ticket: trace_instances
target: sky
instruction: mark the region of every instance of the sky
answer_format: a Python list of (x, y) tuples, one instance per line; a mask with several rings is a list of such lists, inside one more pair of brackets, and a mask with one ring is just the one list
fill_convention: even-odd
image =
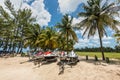
[[(84, 11), (82, 8), (83, 3), (87, 4), (86, 3), (87, 0), (10, 0), (14, 6), (17, 11), (19, 8), (24, 9), (22, 8), (27, 8), (31, 9), (33, 13), (32, 15), (33, 17), (37, 17), (37, 23), (41, 25), (42, 26), (53, 26), (59, 22), (60, 22), (64, 14), (69, 14), (69, 15), (74, 17), (73, 20), (73, 25), (81, 21), (82, 19), (83, 18), (78, 18), (77, 15), (79, 12)], [(100, 46), (98, 34), (97, 34), (89, 39), (87, 37), (83, 37), (81, 36), (83, 32), (84, 31), (77, 30), (75, 31), (79, 39), (78, 43), (75, 44), (74, 47), (77, 48), (91, 47), (98, 47)], [(102, 40), (103, 40), (103, 46), (106, 47), (110, 47), (115, 48), (113, 47), (117, 44), (115, 38), (113, 37), (114, 31), (112, 31), (109, 27), (107, 30), (106, 28), (108, 35), (109, 36), (104, 36)], [(4, 2), (6, 0), (0, 0), (0, 5), (4, 7), (3, 8), (7, 10), (5, 7)], [(113, 2), (115, 0), (109, 0), (109, 3)], [(103, 0), (103, 4), (104, 2), (106, 0)], [(120, 20), (119, 18), (115, 18), (119, 20)], [(9, 11), (8, 12), (9, 14)]]

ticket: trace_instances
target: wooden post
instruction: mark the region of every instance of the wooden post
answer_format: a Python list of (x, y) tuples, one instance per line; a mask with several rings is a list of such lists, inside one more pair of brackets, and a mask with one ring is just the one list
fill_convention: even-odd
[(95, 54), (95, 61), (98, 61), (98, 58)]
[(106, 57), (106, 62), (109, 63), (110, 63), (110, 61), (108, 57)]
[(88, 55), (86, 55), (86, 60), (88, 60)]

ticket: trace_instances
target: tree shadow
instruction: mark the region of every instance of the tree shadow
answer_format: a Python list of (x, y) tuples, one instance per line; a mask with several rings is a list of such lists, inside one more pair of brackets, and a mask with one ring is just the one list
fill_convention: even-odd
[(22, 64), (29, 62), (33, 62), (33, 60), (26, 60), (28, 61), (23, 61), (19, 63)]

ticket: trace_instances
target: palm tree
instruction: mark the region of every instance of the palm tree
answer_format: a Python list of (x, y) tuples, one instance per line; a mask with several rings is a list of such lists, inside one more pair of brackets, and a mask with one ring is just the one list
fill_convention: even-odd
[[(0, 29), (1, 27), (0, 32), (1, 33), (0, 37), (2, 44), (3, 50), (8, 50), (8, 46), (12, 46), (10, 44), (10, 42), (12, 38), (11, 39), (12, 34), (11, 36), (12, 30), (13, 27), (11, 26), (12, 22), (10, 15), (4, 10), (2, 6), (0, 6)], [(9, 29), (8, 30), (8, 28), (9, 28)]]
[(54, 29), (51, 27), (46, 27), (45, 29), (39, 28), (41, 27), (37, 24), (36, 24), (33, 26), (29, 27), (25, 29), (25, 34), (24, 32), (25, 36), (25, 42), (24, 46), (26, 47), (30, 47), (30, 48), (35, 50), (33, 51), (35, 51), (40, 48), (46, 50), (47, 49), (51, 49), (52, 50), (58, 47), (58, 43), (57, 42), (58, 38), (58, 34), (55, 29)]
[(61, 50), (65, 50), (66, 41), (65, 43), (66, 38), (64, 36), (60, 36), (62, 35), (58, 33), (59, 34), (58, 37), (58, 41), (57, 39), (58, 43), (58, 49)]
[(50, 27), (45, 27), (47, 28), (43, 29), (41, 35), (39, 37), (39, 42), (41, 43), (41, 47), (45, 49), (51, 49), (52, 50), (58, 47), (58, 41), (57, 43), (58, 35), (58, 34), (54, 28)]
[[(114, 3), (108, 4), (108, 0), (106, 0), (106, 1), (102, 6), (101, 4), (102, 0), (88, 0), (87, 3), (87, 5), (83, 5), (84, 11), (85, 12), (81, 12), (77, 15), (80, 17), (84, 17), (84, 21), (83, 19), (78, 25), (78, 27), (83, 29), (85, 30), (83, 34), (83, 37), (86, 33), (88, 35), (88, 39), (89, 37), (95, 35), (98, 31), (99, 37), (101, 48), (100, 47), (102, 54), (102, 59), (105, 60), (103, 48), (102, 42), (102, 38), (105, 34), (107, 36), (106, 30), (104, 30), (108, 27), (112, 28), (112, 29), (117, 31), (119, 29), (115, 26), (118, 25), (120, 22), (118, 22), (118, 21), (113, 18), (115, 17), (113, 17), (116, 12), (117, 14), (117, 11), (112, 12), (108, 10), (110, 8), (114, 6)], [(107, 10), (109, 11), (106, 11)]]
[(70, 18), (67, 13), (66, 15), (64, 15), (61, 21), (61, 23), (59, 23), (55, 26), (57, 26), (58, 29), (59, 27), (59, 31), (61, 35), (62, 36), (66, 38), (66, 41), (65, 39), (67, 46), (67, 54), (68, 52), (68, 47), (69, 49), (68, 45), (69, 41), (68, 43), (69, 39), (70, 38), (71, 38), (77, 42), (78, 40), (76, 34), (73, 29), (72, 26), (72, 22), (73, 18)]
[(41, 34), (41, 29), (39, 25), (37, 24), (33, 24), (35, 25), (32, 25), (28, 27), (27, 26), (24, 30), (24, 37), (25, 35), (24, 41), (25, 39), (24, 47), (31, 47), (29, 48), (34, 49), (35, 52), (40, 46), (39, 41), (38, 43), (38, 39)]

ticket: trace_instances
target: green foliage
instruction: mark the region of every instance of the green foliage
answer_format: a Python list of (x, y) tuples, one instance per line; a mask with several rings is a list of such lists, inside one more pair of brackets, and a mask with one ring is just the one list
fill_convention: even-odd
[(40, 36), (39, 40), (41, 44), (41, 48), (47, 49), (51, 49), (52, 50), (57, 48), (58, 46), (58, 41), (57, 43), (58, 38), (58, 34), (56, 30), (54, 28), (50, 27), (46, 27), (43, 31), (42, 29), (42, 32)]
[(16, 10), (14, 9), (14, 5), (9, 1), (11, 0), (5, 0), (5, 4), (6, 8), (10, 13), (8, 13), (1, 5), (0, 8), (0, 34), (1, 32), (0, 36), (1, 42), (0, 40), (1, 44), (1, 48), (2, 46), (3, 50), (10, 51), (15, 51), (16, 48), (18, 48), (17, 52), (19, 53), (22, 52), (24, 41), (24, 30), (25, 28), (30, 26), (31, 25), (32, 25), (35, 20), (35, 18), (31, 17), (32, 13), (30, 9), (20, 9)]
[[(75, 50), (75, 51), (86, 52), (100, 52), (100, 47), (94, 47), (90, 48), (86, 47), (84, 48), (78, 49), (80, 48), (76, 49)], [(120, 49), (117, 45), (115, 48), (107, 47), (103, 47), (104, 51), (107, 52), (116, 52), (120, 51)]]
[(120, 53), (120, 45), (116, 46), (115, 47), (115, 51), (119, 53)]
[(24, 47), (30, 47), (32, 50), (33, 48), (36, 49), (38, 47), (40, 47), (38, 43), (38, 39), (40, 34), (41, 34), (41, 29), (39, 25), (37, 24), (33, 24), (35, 25), (32, 25), (28, 27), (27, 26), (24, 30), (24, 37), (25, 35), (24, 42), (25, 40), (24, 45)]
[(120, 44), (120, 31), (119, 31), (113, 36), (116, 37), (118, 44)]

